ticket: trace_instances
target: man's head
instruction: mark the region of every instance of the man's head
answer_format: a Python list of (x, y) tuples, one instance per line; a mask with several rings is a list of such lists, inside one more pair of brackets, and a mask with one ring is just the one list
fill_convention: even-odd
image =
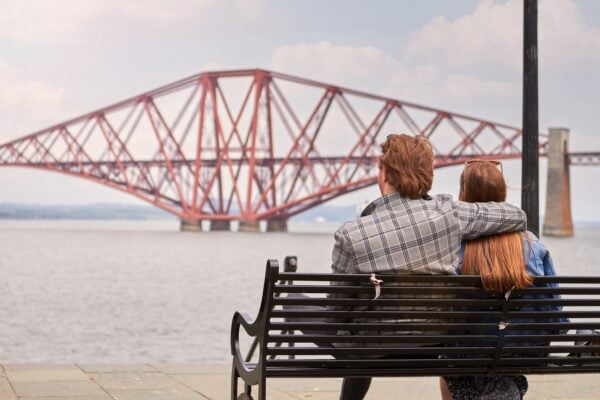
[(379, 158), (379, 186), (382, 196), (396, 191), (403, 197), (414, 199), (423, 198), (431, 188), (433, 179), (433, 171), (434, 157), (432, 147), (428, 140), (422, 136), (411, 136), (404, 134), (394, 134), (388, 136), (386, 140), (381, 146), (382, 154)]

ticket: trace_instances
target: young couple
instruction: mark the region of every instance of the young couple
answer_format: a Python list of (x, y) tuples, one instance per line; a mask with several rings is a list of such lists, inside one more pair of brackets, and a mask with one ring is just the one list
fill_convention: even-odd
[[(381, 196), (366, 207), (360, 217), (343, 225), (335, 234), (335, 243), (332, 254), (332, 273), (423, 274), (459, 274), (480, 275), (486, 290), (503, 292), (513, 287), (522, 288), (530, 285), (534, 276), (555, 274), (548, 252), (534, 235), (526, 231), (526, 216), (522, 210), (505, 202), (507, 192), (501, 164), (496, 161), (473, 160), (466, 163), (461, 176), (459, 201), (454, 200), (448, 195), (428, 195), (433, 179), (434, 156), (431, 145), (424, 136), (389, 135), (381, 147), (378, 181)], [(490, 378), (453, 377), (439, 380), (443, 399), (465, 399), (478, 398), (495, 383), (499, 392), (489, 398), (520, 399), (527, 389), (526, 377), (506, 377), (500, 382)], [(372, 378), (344, 378), (340, 400), (364, 399)]]

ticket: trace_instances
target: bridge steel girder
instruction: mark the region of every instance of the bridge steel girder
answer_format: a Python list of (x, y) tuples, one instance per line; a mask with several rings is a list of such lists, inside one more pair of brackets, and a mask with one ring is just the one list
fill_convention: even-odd
[[(201, 73), (8, 142), (0, 146), (0, 166), (18, 166), (54, 171), (87, 179), (134, 195), (187, 221), (212, 220), (238, 220), (243, 221), (282, 220), (341, 195), (376, 183), (378, 143), (384, 140), (383, 133), (404, 133), (427, 136), (434, 147), (437, 168), (459, 164), (474, 158), (507, 159), (520, 157), (520, 129), (506, 125), (390, 98), (261, 69)], [(580, 163), (598, 162), (598, 157), (577, 156), (570, 161)], [(545, 138), (540, 146), (540, 154), (545, 154)]]
[(569, 164), (575, 166), (600, 166), (600, 152), (570, 152), (567, 156)]

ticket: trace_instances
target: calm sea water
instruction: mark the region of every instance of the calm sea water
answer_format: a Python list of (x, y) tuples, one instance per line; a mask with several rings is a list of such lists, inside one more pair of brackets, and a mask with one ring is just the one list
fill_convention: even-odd
[[(252, 317), (256, 314), (267, 259), (298, 255), (300, 271), (328, 272), (333, 234), (338, 224), (290, 224), (291, 233), (180, 233), (176, 221), (0, 221), (0, 363), (21, 362), (89, 362), (106, 363), (155, 362), (224, 362), (229, 360), (229, 332), (231, 317), (235, 310), (247, 311)], [(599, 275), (600, 227), (578, 227), (575, 237), (566, 239), (544, 238), (560, 274)]]

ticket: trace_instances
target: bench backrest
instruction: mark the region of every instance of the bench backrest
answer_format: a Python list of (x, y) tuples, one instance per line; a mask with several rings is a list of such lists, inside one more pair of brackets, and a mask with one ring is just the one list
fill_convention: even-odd
[[(592, 330), (600, 330), (600, 277), (538, 277), (531, 288), (495, 294), (485, 293), (478, 276), (378, 275), (374, 278), (381, 280), (379, 298), (375, 299), (377, 286), (370, 275), (291, 273), (280, 272), (276, 260), (268, 262), (260, 317), (264, 323), (264, 333), (261, 338), (261, 362), (269, 375), (345, 376), (352, 375), (392, 376), (397, 375), (466, 375), (592, 372), (600, 372), (600, 343), (586, 347), (582, 343), (600, 339)], [(569, 353), (579, 357), (566, 357)]]

